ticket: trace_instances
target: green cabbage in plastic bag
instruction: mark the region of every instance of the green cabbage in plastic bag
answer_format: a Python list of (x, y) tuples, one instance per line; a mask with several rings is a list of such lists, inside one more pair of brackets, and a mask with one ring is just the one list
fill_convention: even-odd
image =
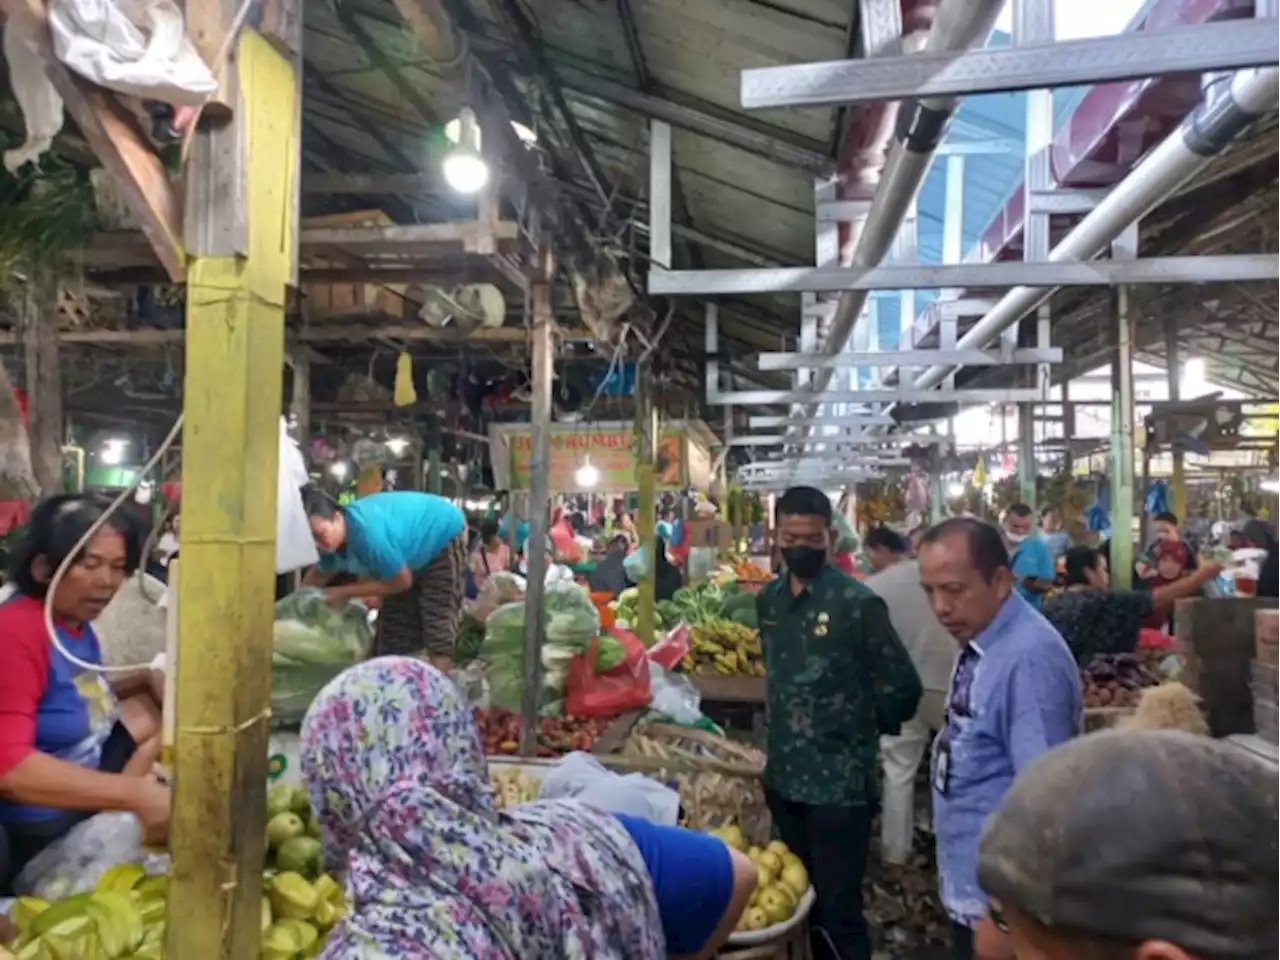
[[(539, 702), (545, 706), (562, 699), (569, 662), (574, 655), (585, 652), (599, 632), (599, 614), (585, 592), (575, 585), (549, 585), (544, 592), (542, 607), (545, 640), (541, 653), (543, 681)], [(523, 658), (525, 602), (499, 606), (486, 620), (486, 637), (480, 651), (480, 658), (489, 664), (490, 703), (493, 707), (520, 708), (523, 685)]]
[(293, 724), (301, 721), (315, 696), (328, 682), (344, 670), (367, 657), (372, 647), (373, 633), (365, 606), (353, 600), (340, 610), (333, 609), (325, 600), (321, 591), (307, 588), (288, 595), (276, 603), (273, 631), (272, 687), (272, 721), (278, 724)]
[(621, 642), (609, 634), (599, 636), (595, 669), (596, 674), (604, 674), (621, 664), (626, 659), (626, 652)]

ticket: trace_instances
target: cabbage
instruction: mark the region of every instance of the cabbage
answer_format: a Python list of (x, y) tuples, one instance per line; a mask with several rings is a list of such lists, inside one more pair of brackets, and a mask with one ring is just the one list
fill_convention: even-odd
[[(543, 679), (539, 701), (544, 707), (562, 698), (569, 662), (574, 655), (585, 652), (599, 631), (599, 614), (585, 592), (575, 585), (551, 585), (545, 589), (542, 605), (544, 640), (541, 652)], [(518, 710), (522, 699), (525, 602), (499, 606), (486, 620), (486, 638), (478, 656), (489, 664), (490, 702), (492, 706)]]
[(595, 670), (597, 674), (606, 673), (620, 665), (626, 659), (626, 651), (621, 642), (614, 637), (606, 634), (598, 638), (597, 656)]
[(315, 696), (328, 682), (344, 670), (367, 657), (372, 646), (373, 632), (369, 624), (367, 608), (353, 600), (340, 610), (334, 610), (317, 589), (302, 589), (280, 600), (276, 605), (276, 619), (273, 630), (272, 685), (272, 722), (291, 725), (301, 721)]

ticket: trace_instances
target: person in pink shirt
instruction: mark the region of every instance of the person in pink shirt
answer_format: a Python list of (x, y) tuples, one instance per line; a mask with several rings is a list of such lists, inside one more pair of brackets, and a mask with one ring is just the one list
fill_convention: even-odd
[(483, 587), (492, 574), (509, 570), (511, 565), (510, 547), (499, 537), (499, 526), (495, 520), (485, 520), (480, 527), (481, 541), (471, 555), (471, 569), (477, 590)]

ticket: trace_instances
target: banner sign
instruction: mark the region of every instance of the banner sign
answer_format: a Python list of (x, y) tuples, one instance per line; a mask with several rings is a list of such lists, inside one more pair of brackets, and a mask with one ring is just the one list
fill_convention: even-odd
[[(621, 427), (553, 428), (549, 442), (549, 484), (551, 492), (623, 492), (636, 490), (635, 434), (628, 426)], [(684, 432), (669, 431), (660, 436), (656, 463), (659, 488), (678, 488), (684, 486)], [(532, 441), (528, 432), (507, 435), (509, 454), (509, 489), (529, 490), (531, 482), (530, 466)], [(588, 462), (599, 471), (599, 482), (588, 490), (581, 489), (576, 476), (578, 469)]]

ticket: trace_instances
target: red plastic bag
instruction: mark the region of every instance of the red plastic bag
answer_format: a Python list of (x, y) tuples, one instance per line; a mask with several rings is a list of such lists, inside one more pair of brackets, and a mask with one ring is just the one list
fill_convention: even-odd
[(609, 627), (606, 632), (622, 644), (625, 655), (623, 662), (607, 672), (596, 675), (598, 641), (593, 641), (586, 654), (576, 656), (570, 661), (566, 682), (565, 714), (574, 717), (613, 717), (629, 711), (647, 706), (651, 700), (649, 669), (645, 646), (634, 634), (616, 627)]
[(648, 651), (647, 655), (650, 660), (667, 670), (674, 670), (676, 666), (689, 651), (690, 629), (683, 621), (674, 628), (661, 640)]

